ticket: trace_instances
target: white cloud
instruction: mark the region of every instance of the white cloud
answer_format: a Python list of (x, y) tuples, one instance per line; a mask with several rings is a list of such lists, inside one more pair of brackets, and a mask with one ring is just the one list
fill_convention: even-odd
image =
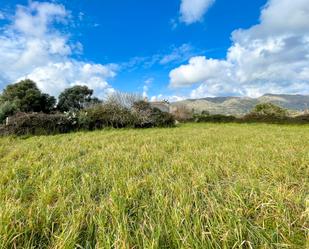
[(147, 98), (148, 96), (148, 92), (150, 87), (154, 80), (154, 78), (147, 78), (149, 79), (145, 80), (143, 88), (143, 95), (142, 93), (143, 98)]
[(151, 102), (162, 101), (166, 100), (170, 102), (176, 102), (181, 101), (186, 99), (187, 98), (183, 96), (171, 95), (167, 95), (159, 94), (156, 96), (152, 96), (150, 99)]
[(47, 66), (38, 67), (29, 74), (25, 76), (35, 81), (38, 85), (44, 92), (53, 93), (59, 93), (64, 89), (71, 86), (78, 85), (86, 85), (92, 89), (95, 89), (98, 96), (100, 97), (104, 97), (106, 93), (113, 91), (113, 90), (105, 79), (110, 77), (114, 77), (115, 75), (112, 70), (109, 66), (103, 66), (99, 64), (91, 64), (83, 62), (72, 60), (68, 60), (64, 62), (60, 62), (56, 63), (52, 62), (46, 65)]
[(163, 65), (168, 64), (173, 62), (177, 62), (181, 61), (186, 60), (192, 55), (193, 47), (190, 45), (188, 44), (184, 44), (179, 47), (173, 49), (173, 50), (170, 54), (164, 55), (161, 59), (159, 63)]
[(175, 64), (180, 64), (186, 61), (195, 54), (200, 53), (200, 50), (196, 49), (192, 45), (184, 43), (178, 47), (174, 45), (170, 47), (169, 47), (167, 51), (163, 51), (166, 53), (157, 53), (151, 56), (143, 57), (134, 57), (132, 58), (128, 61), (121, 64), (120, 67), (123, 69), (133, 71), (133, 70), (141, 68), (148, 69), (154, 66), (155, 65), (160, 65), (169, 66)]
[(252, 27), (246, 30), (241, 29), (237, 30), (232, 33), (232, 44), (227, 53), (226, 59), (222, 60), (213, 59), (209, 59), (205, 57), (194, 57), (190, 59), (188, 64), (180, 66), (170, 72), (170, 85), (173, 87), (179, 87), (190, 86), (194, 84), (199, 84), (198, 88), (192, 91), (192, 97), (202, 97), (206, 95), (222, 95), (226, 94), (256, 96), (267, 92), (280, 93), (309, 93), (309, 6), (307, 0), (270, 0), (262, 10), (259, 24)]
[(3, 14), (0, 10), (0, 20), (5, 19), (5, 17), (4, 12)]
[(180, 20), (183, 22), (187, 24), (191, 24), (196, 22), (201, 21), (204, 15), (212, 4), (216, 1), (214, 0), (182, 0), (181, 2), (180, 11), (181, 17), (180, 15)]
[(79, 43), (71, 43), (68, 35), (55, 28), (55, 24), (67, 24), (70, 17), (70, 14), (63, 5), (51, 3), (30, 1), (28, 6), (17, 6), (15, 15), (11, 19), (10, 24), (4, 27), (1, 35), (0, 33), (0, 86), (4, 88), (6, 84), (14, 82), (26, 77), (36, 81), (41, 89), (53, 95), (57, 95), (65, 88), (78, 84), (86, 85), (94, 89), (97, 95), (103, 96), (105, 93), (113, 90), (106, 80), (115, 76), (116, 69), (115, 65), (104, 65), (91, 63), (73, 59), (72, 55), (81, 53), (83, 46)]

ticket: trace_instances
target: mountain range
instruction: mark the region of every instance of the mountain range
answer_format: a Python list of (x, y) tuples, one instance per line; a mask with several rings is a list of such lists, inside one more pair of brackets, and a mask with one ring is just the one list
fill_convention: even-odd
[(197, 112), (207, 111), (212, 114), (239, 115), (243, 115), (251, 111), (257, 104), (262, 103), (272, 103), (292, 111), (297, 112), (303, 112), (309, 108), (309, 95), (298, 95), (276, 94), (266, 94), (258, 98), (240, 97), (210, 97), (199, 99), (190, 99), (171, 103), (171, 107), (184, 106)]

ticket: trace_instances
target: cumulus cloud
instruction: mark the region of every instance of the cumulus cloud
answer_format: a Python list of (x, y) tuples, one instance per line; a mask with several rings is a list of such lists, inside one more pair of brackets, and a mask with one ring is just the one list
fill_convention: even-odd
[(232, 33), (232, 45), (228, 50), (226, 59), (222, 60), (207, 58), (203, 56), (191, 58), (188, 64), (180, 66), (170, 72), (170, 86), (175, 87), (191, 86), (194, 84), (199, 84), (197, 89), (192, 90), (192, 97), (201, 97), (207, 95), (227, 95), (225, 94), (256, 96), (269, 92), (278, 93), (298, 93), (309, 94), (309, 6), (307, 0), (269, 0), (262, 10), (260, 18), (260, 23), (246, 30), (242, 29), (236, 30)]
[(180, 12), (180, 20), (185, 23), (187, 24), (191, 24), (196, 22), (201, 21), (204, 15), (212, 4), (216, 1), (214, 0), (183, 0), (181, 1)]
[(106, 92), (113, 91), (112, 87), (108, 84), (107, 79), (115, 77), (116, 65), (101, 65), (73, 59), (73, 55), (82, 52), (82, 45), (79, 43), (71, 43), (69, 34), (63, 33), (59, 28), (62, 25), (68, 24), (70, 14), (63, 5), (51, 3), (30, 1), (28, 6), (24, 6), (18, 5), (14, 16), (10, 18), (10, 23), (3, 28), (3, 32), (0, 36), (0, 87), (3, 88), (6, 84), (14, 82), (24, 78), (29, 78), (37, 82), (39, 87), (50, 94), (57, 95), (65, 88), (78, 84), (86, 85), (94, 89), (96, 94), (102, 96)]

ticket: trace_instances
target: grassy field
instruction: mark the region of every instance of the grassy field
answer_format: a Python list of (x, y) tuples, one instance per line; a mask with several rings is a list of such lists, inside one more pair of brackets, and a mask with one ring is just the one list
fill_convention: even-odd
[(166, 248), (309, 248), (308, 238), (309, 206), (309, 126), (289, 126), (254, 124), (189, 124), (171, 129), (123, 130), (110, 130), (43, 137), (15, 138), (0, 138), (0, 248)]

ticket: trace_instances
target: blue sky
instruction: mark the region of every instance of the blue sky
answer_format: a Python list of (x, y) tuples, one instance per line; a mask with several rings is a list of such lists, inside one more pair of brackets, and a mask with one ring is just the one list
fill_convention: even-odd
[(309, 25), (308, 19), (309, 13), (306, 0), (252, 0), (236, 0), (232, 1), (222, 0), (103, 0), (23, 1), (11, 0), (0, 2), (0, 62), (5, 65), (4, 58), (13, 66), (0, 68), (0, 87), (4, 88), (7, 84), (26, 77), (35, 80), (43, 90), (55, 95), (65, 88), (77, 84), (85, 84), (95, 89), (97, 95), (102, 96), (115, 90), (137, 92), (154, 99), (166, 98), (171, 100), (212, 96), (238, 95), (257, 96), (270, 92), (275, 93), (296, 93), (309, 94), (309, 77), (308, 58), (300, 54), (309, 55), (308, 37)]

